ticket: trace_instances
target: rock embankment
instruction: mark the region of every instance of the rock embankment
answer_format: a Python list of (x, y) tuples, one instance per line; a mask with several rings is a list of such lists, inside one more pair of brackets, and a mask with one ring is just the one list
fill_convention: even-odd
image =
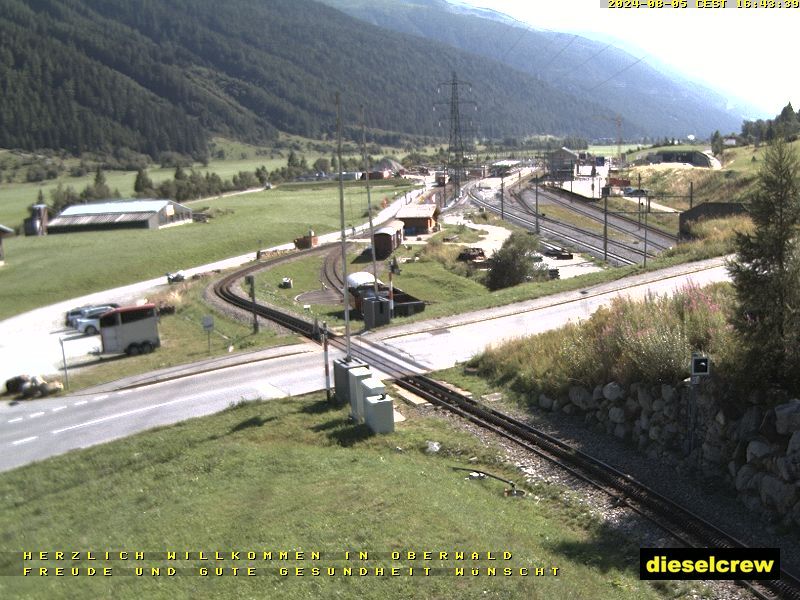
[(566, 398), (551, 398), (543, 394), (537, 399), (541, 409), (582, 416), (588, 426), (630, 442), (649, 458), (673, 465), (680, 470), (699, 470), (704, 476), (717, 478), (731, 487), (747, 507), (785, 525), (800, 528), (800, 400), (796, 399), (773, 407), (754, 404), (733, 414), (734, 409), (726, 407), (703, 386), (692, 387), (688, 382), (677, 386), (632, 384), (626, 387), (613, 381), (590, 390), (581, 386), (572, 386)]

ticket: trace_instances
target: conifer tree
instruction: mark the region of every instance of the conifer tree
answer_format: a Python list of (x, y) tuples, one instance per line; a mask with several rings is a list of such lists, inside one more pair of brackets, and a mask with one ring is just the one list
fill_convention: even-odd
[(736, 293), (737, 309), (732, 322), (743, 344), (745, 368), (758, 384), (770, 388), (781, 388), (787, 391), (800, 391), (800, 349), (797, 344), (800, 340), (800, 257), (798, 253), (798, 227), (800, 223), (800, 160), (793, 148), (779, 138), (772, 143), (765, 153), (755, 192), (750, 202), (749, 211), (755, 227), (753, 233), (736, 233), (736, 258), (728, 264)]

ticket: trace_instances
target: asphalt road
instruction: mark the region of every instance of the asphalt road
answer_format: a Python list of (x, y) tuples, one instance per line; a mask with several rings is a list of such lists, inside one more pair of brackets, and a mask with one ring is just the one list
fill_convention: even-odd
[[(182, 376), (159, 383), (124, 390), (102, 389), (56, 398), (14, 403), (0, 403), (0, 470), (6, 470), (68, 451), (124, 437), (147, 429), (217, 412), (236, 402), (258, 398), (269, 399), (303, 394), (324, 389), (324, 371), (321, 351), (316, 345), (285, 346), (286, 357), (278, 355), (253, 363)], [(431, 369), (447, 368), (467, 359), (492, 344), (562, 326), (566, 322), (584, 318), (619, 294), (640, 299), (649, 293), (669, 293), (691, 282), (698, 285), (728, 279), (721, 258), (646, 274), (581, 291), (571, 292), (514, 305), (417, 323), (366, 334), (367, 339), (382, 344), (396, 356), (406, 356)], [(341, 355), (331, 352), (330, 361)], [(204, 371), (214, 362), (205, 361)]]
[(87, 392), (54, 398), (3, 404), (0, 408), (0, 470), (5, 470), (69, 451), (128, 436), (144, 430), (218, 412), (238, 402), (257, 399), (271, 399), (307, 393), (325, 388), (322, 354), (309, 344), (306, 352), (295, 354), (296, 348), (288, 348), (293, 355), (207, 372), (131, 389), (97, 392)]

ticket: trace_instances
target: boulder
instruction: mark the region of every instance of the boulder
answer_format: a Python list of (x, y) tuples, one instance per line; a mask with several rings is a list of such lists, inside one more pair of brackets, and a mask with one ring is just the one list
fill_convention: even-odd
[(661, 435), (661, 429), (659, 426), (655, 425), (656, 426), (651, 426), (649, 430), (649, 438), (654, 441), (660, 440), (659, 439)]
[(639, 414), (642, 410), (637, 400), (633, 398), (628, 398), (625, 402), (624, 408), (627, 421), (628, 420), (634, 420)]
[(640, 386), (637, 391), (637, 400), (641, 408), (645, 410), (651, 410), (653, 400), (650, 394), (644, 386)]
[(661, 399), (666, 403), (670, 403), (675, 400), (676, 392), (675, 388), (673, 386), (666, 384), (662, 384), (661, 389)]
[(763, 504), (768, 507), (774, 509), (781, 514), (786, 514), (791, 510), (798, 498), (798, 485), (785, 483), (771, 475), (766, 475), (761, 479), (760, 492), (760, 496)]
[(800, 455), (800, 431), (798, 431), (793, 434), (788, 443), (786, 451), (786, 456)]
[(756, 436), (763, 417), (761, 410), (758, 406), (750, 406), (739, 421), (737, 429), (738, 439), (748, 441), (752, 439)]
[(746, 454), (746, 459), (748, 463), (755, 461), (761, 460), (772, 455), (775, 450), (774, 446), (762, 439), (755, 439), (748, 443)]
[(678, 415), (678, 411), (679, 407), (678, 407), (677, 403), (672, 403), (670, 404), (665, 404), (663, 411), (665, 416), (670, 419), (675, 419)]
[(599, 402), (603, 400), (603, 392), (602, 394), (603, 387), (602, 385), (598, 385), (594, 387), (594, 389), (592, 395), (593, 400), (599, 403)]
[(550, 410), (553, 404), (553, 400), (542, 393), (539, 396), (538, 403), (539, 407), (545, 410)]
[(769, 440), (774, 440), (778, 437), (776, 425), (776, 415), (774, 410), (769, 410), (765, 413), (759, 428), (758, 433), (765, 438)]
[(778, 457), (775, 462), (775, 468), (779, 476), (786, 482), (795, 482), (798, 478), (798, 474), (800, 474), (800, 459), (796, 462), (787, 457)]
[(619, 438), (624, 440), (629, 435), (630, 431), (630, 427), (625, 423), (621, 423), (616, 425), (614, 432), (615, 437)]
[(727, 420), (722, 410), (719, 410), (716, 415), (714, 419), (717, 424), (721, 427), (725, 426), (727, 422)]
[(619, 383), (615, 382), (610, 382), (603, 387), (603, 397), (608, 400), (613, 401), (619, 400), (621, 398), (625, 395), (625, 390)]
[(576, 413), (578, 409), (575, 405), (571, 403), (568, 403), (563, 406), (561, 410), (564, 414), (571, 415)]
[(623, 408), (617, 407), (613, 407), (609, 409), (608, 416), (609, 421), (616, 424), (620, 424), (625, 422), (625, 412)]
[(655, 412), (663, 411), (665, 404), (664, 400), (658, 399), (652, 403), (652, 411)]
[(737, 471), (735, 479), (735, 486), (738, 492), (745, 490), (752, 479), (758, 472), (754, 466), (749, 464), (745, 464)]
[(583, 411), (594, 410), (599, 406), (598, 402), (588, 390), (582, 386), (571, 386), (569, 390), (569, 396), (570, 402)]
[(775, 407), (775, 428), (777, 433), (781, 435), (791, 434), (800, 430), (800, 400), (794, 399), (788, 403), (779, 405)]
[(645, 430), (649, 429), (650, 423), (649, 415), (648, 415), (643, 411), (639, 418), (636, 422), (641, 429), (641, 430)]
[(722, 451), (720, 446), (715, 445), (705, 442), (702, 446), (702, 457), (705, 461), (718, 464), (722, 462)]

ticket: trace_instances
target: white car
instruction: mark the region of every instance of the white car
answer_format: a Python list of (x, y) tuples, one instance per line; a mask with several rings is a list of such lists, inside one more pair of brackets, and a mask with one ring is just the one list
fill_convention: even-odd
[[(66, 324), (77, 329), (77, 320), (83, 318), (90, 316), (96, 316), (119, 306), (118, 304), (112, 303), (100, 305), (88, 305), (68, 311), (66, 315)], [(101, 311), (98, 314), (97, 311)]]
[(102, 306), (93, 308), (85, 312), (82, 317), (77, 318), (74, 323), (74, 327), (81, 333), (88, 335), (95, 335), (99, 333), (100, 329), (100, 316), (113, 309), (113, 307), (107, 306)]

